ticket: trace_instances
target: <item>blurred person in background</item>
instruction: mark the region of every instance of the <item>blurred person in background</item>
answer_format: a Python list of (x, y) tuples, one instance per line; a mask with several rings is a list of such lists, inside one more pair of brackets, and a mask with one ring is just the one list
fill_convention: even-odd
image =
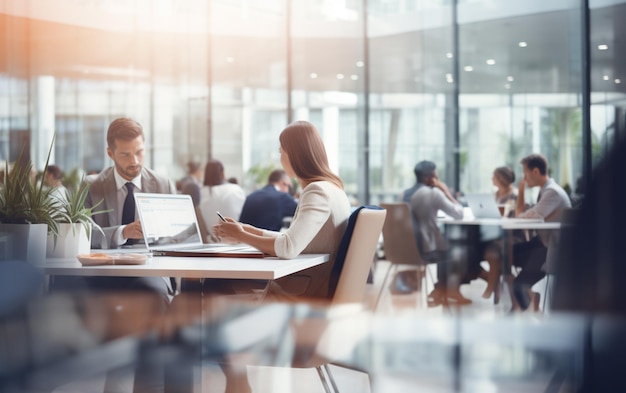
[[(218, 219), (217, 212), (219, 211), (223, 216), (227, 216), (237, 220), (239, 219), (246, 197), (245, 191), (237, 184), (226, 182), (224, 166), (220, 160), (211, 160), (205, 165), (203, 186), (201, 190), (200, 204), (197, 206), (205, 226), (209, 230), (214, 225), (218, 223)], [(204, 241), (213, 242), (217, 240), (210, 237)]]
[(269, 176), (267, 185), (261, 189), (255, 191), (248, 195), (243, 206), (239, 221), (245, 224), (249, 224), (258, 228), (275, 231), (279, 231), (283, 225), (284, 218), (293, 216), (297, 206), (297, 202), (289, 193), (291, 184), (291, 180), (284, 170), (278, 169), (271, 172)]

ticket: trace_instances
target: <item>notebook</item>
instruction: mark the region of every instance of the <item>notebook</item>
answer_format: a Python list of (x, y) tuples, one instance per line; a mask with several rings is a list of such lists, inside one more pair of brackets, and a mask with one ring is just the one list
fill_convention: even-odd
[(145, 243), (149, 251), (156, 255), (166, 256), (229, 257), (252, 257), (260, 258), (264, 256), (262, 252), (250, 246), (241, 244), (203, 244), (195, 210), (191, 197), (185, 194), (167, 194), (135, 193), (136, 208), (141, 222)]
[(493, 218), (498, 219), (503, 218), (499, 210), (493, 195), (489, 193), (476, 193), (474, 194), (467, 194), (465, 197), (469, 207), (471, 209), (472, 213), (475, 218)]

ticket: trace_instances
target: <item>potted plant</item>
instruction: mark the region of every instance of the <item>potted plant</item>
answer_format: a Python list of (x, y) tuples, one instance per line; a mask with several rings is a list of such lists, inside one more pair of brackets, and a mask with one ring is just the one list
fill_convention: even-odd
[(66, 190), (65, 198), (59, 198), (57, 207), (58, 211), (54, 216), (58, 227), (57, 233), (48, 233), (47, 252), (47, 256), (59, 258), (74, 257), (79, 254), (89, 253), (90, 249), (92, 228), (102, 232), (102, 229), (95, 223), (91, 217), (94, 214), (106, 213), (110, 210), (101, 210), (96, 212), (92, 211), (104, 201), (102, 200), (95, 205), (89, 208), (85, 208), (85, 201), (88, 195), (90, 185), (83, 180), (75, 191)]
[[(0, 192), (0, 259), (10, 259), (27, 261), (35, 263), (45, 260), (47, 233), (57, 233), (56, 217), (58, 213), (58, 202), (51, 194), (51, 190), (44, 187), (42, 180), (36, 181), (31, 181), (31, 173), (33, 166), (31, 160), (23, 160), (23, 150), (18, 159), (10, 170), (8, 162), (5, 166), (5, 174)], [(51, 146), (45, 168), (47, 168), (51, 150)]]

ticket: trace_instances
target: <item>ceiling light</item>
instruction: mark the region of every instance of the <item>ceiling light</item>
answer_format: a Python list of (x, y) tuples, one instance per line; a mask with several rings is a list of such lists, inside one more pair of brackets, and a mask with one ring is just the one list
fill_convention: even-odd
[(447, 52), (449, 53), (446, 53), (446, 57), (450, 59), (453, 58), (453, 54), (451, 52)]
[(606, 44), (601, 44), (597, 46), (598, 50), (605, 51), (603, 50), (608, 50), (608, 45)]
[(344, 74), (339, 73), (339, 74), (336, 75), (336, 78), (340, 80), (344, 79)]
[(317, 79), (318, 75), (317, 73), (311, 73), (310, 76), (311, 79)]
[(358, 76), (353, 74), (350, 78), (355, 81), (358, 80)]
[(356, 64), (356, 66), (360, 68), (363, 67), (364, 67), (364, 62), (362, 61), (357, 61)]
[(464, 69), (467, 72), (472, 72), (474, 70), (472, 66), (465, 66)]
[(522, 41), (518, 43), (518, 46), (524, 48), (522, 47), (527, 47), (528, 43), (527, 45), (527, 42)]
[(610, 79), (608, 75), (604, 75), (603, 78), (603, 80), (608, 81)]
[(234, 58), (229, 56), (229, 57), (226, 58), (226, 61), (229, 63), (233, 63), (235, 59)]
[(507, 79), (507, 81), (512, 82), (514, 81), (514, 77), (512, 76), (508, 76)]
[(486, 64), (491, 65), (495, 65), (496, 63), (495, 59), (488, 59), (487, 61), (486, 59)]
[(454, 81), (452, 74), (448, 73), (446, 75), (446, 79), (447, 83), (453, 83)]
[(615, 84), (620, 84), (621, 82), (621, 80), (620, 79), (616, 79), (614, 80)]

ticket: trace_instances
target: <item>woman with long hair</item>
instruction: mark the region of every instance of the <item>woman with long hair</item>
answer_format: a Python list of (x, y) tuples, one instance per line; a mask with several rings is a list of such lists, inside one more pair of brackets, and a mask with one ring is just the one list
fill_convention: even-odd
[(349, 200), (344, 190), (342, 180), (331, 171), (322, 138), (313, 124), (305, 121), (297, 121), (288, 125), (279, 135), (281, 163), (288, 176), (297, 178), (302, 190), (297, 209), (289, 228), (284, 232), (277, 232), (260, 229), (247, 224), (242, 224), (231, 218), (226, 218), (226, 222), (219, 223), (212, 228), (214, 235), (224, 240), (245, 243), (254, 247), (269, 255), (287, 259), (293, 258), (302, 253), (319, 253), (330, 254), (329, 262), (273, 282), (270, 292), (279, 295), (318, 298), (328, 298), (330, 289), (329, 285), (336, 252), (344, 232), (351, 209)]
[[(246, 197), (245, 192), (241, 186), (226, 181), (224, 166), (219, 160), (209, 160), (205, 166), (203, 186), (200, 191), (200, 201), (198, 205), (198, 209), (205, 228), (209, 228), (218, 223), (218, 218), (214, 212), (218, 211), (235, 219), (239, 219)], [(209, 236), (203, 241), (212, 242), (215, 240)]]

